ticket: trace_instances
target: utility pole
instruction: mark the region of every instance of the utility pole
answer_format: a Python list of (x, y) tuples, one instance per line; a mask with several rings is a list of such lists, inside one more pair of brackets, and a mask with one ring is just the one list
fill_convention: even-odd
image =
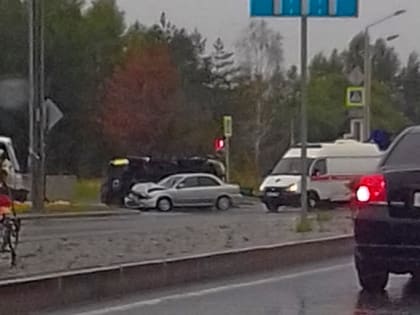
[(43, 211), (44, 207), (44, 180), (45, 151), (44, 148), (45, 122), (44, 93), (44, 42), (43, 9), (44, 0), (28, 0), (29, 12), (29, 46), (30, 50), (29, 63), (29, 81), (30, 89), (29, 93), (30, 97), (29, 101), (30, 133), (30, 145), (29, 149), (31, 180), (31, 197), (33, 210), (38, 211)]
[(365, 74), (364, 81), (364, 91), (365, 95), (364, 102), (364, 112), (363, 119), (364, 117), (363, 129), (364, 133), (363, 136), (363, 140), (365, 141), (369, 140), (371, 127), (370, 126), (371, 118), (370, 120), (371, 110), (370, 108), (371, 104), (371, 79), (372, 81), (371, 71), (372, 67), (371, 66), (371, 52), (369, 32), (369, 28), (366, 28), (364, 34), (364, 70)]
[(231, 167), (230, 158), (231, 154), (230, 150), (230, 145), (231, 145), (230, 141), (233, 134), (232, 127), (233, 122), (232, 121), (232, 116), (224, 116), (223, 119), (223, 129), (225, 140), (225, 155), (226, 175), (226, 182), (229, 183), (230, 179)]
[(301, 211), (302, 219), (306, 219), (308, 209), (307, 198), (307, 159), (307, 100), (308, 96), (307, 85), (307, 70), (308, 48), (308, 9), (306, 0), (302, 0), (301, 4), (302, 8), (301, 23)]
[(230, 137), (226, 137), (225, 150), (225, 156), (226, 174), (226, 182), (229, 183), (231, 178), (230, 177), (231, 170), (230, 169)]

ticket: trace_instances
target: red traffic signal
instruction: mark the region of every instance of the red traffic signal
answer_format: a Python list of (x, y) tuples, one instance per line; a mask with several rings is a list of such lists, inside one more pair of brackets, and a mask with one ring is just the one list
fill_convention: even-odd
[(214, 148), (216, 152), (221, 151), (225, 149), (225, 139), (223, 138), (216, 138), (214, 142)]

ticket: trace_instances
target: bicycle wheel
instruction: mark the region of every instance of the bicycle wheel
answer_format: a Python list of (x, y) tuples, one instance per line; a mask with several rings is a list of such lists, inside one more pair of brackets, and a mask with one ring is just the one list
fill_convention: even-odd
[(4, 253), (8, 250), (6, 250), (7, 244), (7, 229), (3, 221), (2, 223), (1, 221), (0, 226), (0, 253)]
[(12, 238), (13, 231), (12, 224), (9, 220), (5, 225), (5, 228), (3, 232), (2, 243), (2, 251), (5, 252), (10, 252), (11, 263), (11, 267), (16, 265), (16, 248)]
[(15, 249), (16, 249), (19, 243), (20, 230), (21, 226), (21, 220), (17, 218), (13, 218), (12, 221), (12, 227), (11, 238)]

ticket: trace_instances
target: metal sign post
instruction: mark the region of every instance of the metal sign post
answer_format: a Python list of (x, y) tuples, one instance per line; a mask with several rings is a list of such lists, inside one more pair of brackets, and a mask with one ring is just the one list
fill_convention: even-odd
[(307, 194), (307, 181), (308, 177), (307, 170), (307, 128), (308, 130), (307, 121), (307, 66), (308, 44), (307, 46), (308, 38), (308, 23), (306, 5), (305, 7), (306, 0), (302, 0), (301, 32), (301, 201), (302, 219), (305, 219), (307, 214), (308, 209)]
[(307, 180), (308, 176), (307, 172), (308, 168), (307, 161), (307, 75), (308, 43), (308, 17), (358, 17), (358, 0), (250, 0), (250, 15), (253, 17), (301, 17), (301, 93), (302, 97), (301, 102), (301, 159), (301, 199), (302, 217), (306, 217), (307, 211)]
[(233, 134), (232, 129), (232, 117), (230, 116), (224, 116), (223, 119), (223, 125), (225, 141), (225, 155), (226, 175), (226, 182), (230, 182), (230, 138), (231, 138)]
[(370, 41), (368, 28), (366, 28), (364, 35), (364, 50), (365, 48), (364, 57), (364, 69), (365, 73), (364, 88), (365, 93), (364, 106), (364, 140), (367, 141), (370, 135), (370, 113), (371, 99), (370, 95), (371, 91), (371, 82), (372, 78), (371, 73), (371, 56)]
[(44, 128), (45, 118), (44, 95), (44, 38), (43, 15), (43, 10), (44, 0), (30, 0), (28, 4), (29, 8), (29, 45), (30, 49), (29, 76), (29, 93), (30, 97), (29, 104), (30, 130), (30, 144), (29, 148), (31, 179), (31, 192), (32, 206), (35, 211), (42, 211), (44, 208), (44, 175), (45, 171)]

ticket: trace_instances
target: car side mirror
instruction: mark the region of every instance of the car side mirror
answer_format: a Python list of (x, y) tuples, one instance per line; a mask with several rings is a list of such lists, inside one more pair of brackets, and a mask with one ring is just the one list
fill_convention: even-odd
[(183, 183), (179, 183), (181, 184), (178, 184), (176, 188), (179, 189), (181, 189), (185, 187), (185, 184)]

